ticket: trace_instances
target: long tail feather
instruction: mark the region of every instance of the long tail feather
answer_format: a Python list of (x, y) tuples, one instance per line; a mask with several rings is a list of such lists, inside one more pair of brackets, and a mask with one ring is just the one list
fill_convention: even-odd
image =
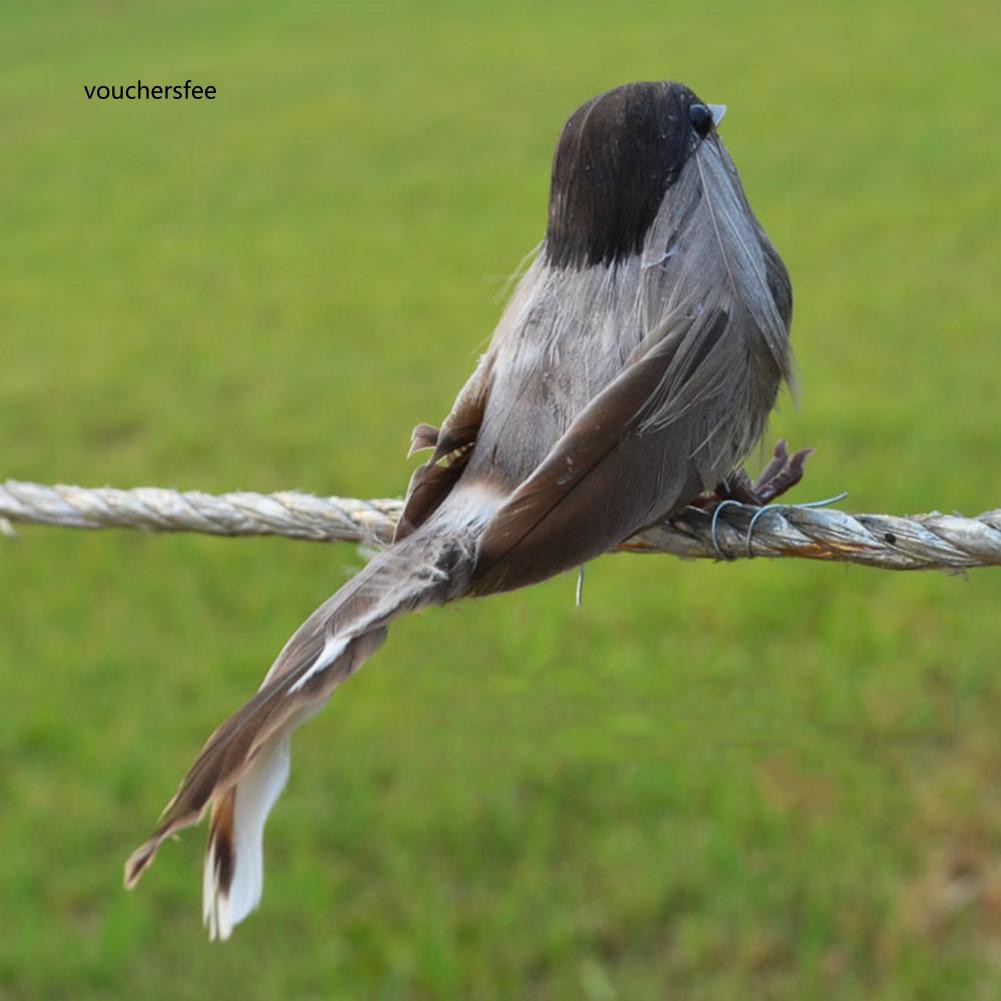
[(289, 772), (289, 740), (293, 731), (323, 707), (333, 690), (355, 673), (383, 642), (390, 619), (428, 604), (441, 604), (464, 590), (471, 573), (473, 544), (482, 519), (464, 516), (456, 519), (443, 511), (435, 520), (381, 554), (310, 617), (291, 638), (268, 673), (259, 691), (212, 734), (162, 815), (156, 831), (129, 857), (125, 867), (125, 887), (133, 888), (167, 837), (200, 821), (210, 807), (212, 814), (205, 864), (203, 914), (211, 938), (228, 938), (234, 926), (259, 904), (263, 885), (263, 830), (268, 815), (286, 783)]
[(352, 675), (383, 641), (387, 630), (378, 627), (349, 641), (341, 654), (322, 671), (310, 677), (311, 663), (306, 661), (298, 669), (271, 679), (212, 735), (161, 816), (159, 825), (150, 838), (131, 855), (125, 865), (125, 887), (132, 888), (152, 861), (163, 841), (180, 830), (198, 823), (210, 805), (221, 798), (249, 772), (272, 738), (288, 735), (310, 715), (319, 710), (333, 689)]
[(261, 898), (263, 887), (263, 833), (266, 819), (286, 783), (290, 768), (289, 728), (284, 728), (266, 742), (257, 753), (250, 767), (238, 783), (214, 803), (204, 869), (203, 916), (211, 939), (228, 939), (233, 927), (255, 909)]

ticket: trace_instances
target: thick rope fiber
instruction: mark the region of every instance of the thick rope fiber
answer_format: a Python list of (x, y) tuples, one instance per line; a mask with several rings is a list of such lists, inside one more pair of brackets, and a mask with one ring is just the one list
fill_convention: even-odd
[[(693, 507), (665, 524), (638, 535), (621, 547), (623, 551), (665, 553), (685, 558), (791, 557), (852, 563), (892, 570), (954, 570), (1001, 565), (1001, 509), (972, 518), (934, 513), (904, 517), (875, 514), (849, 514), (833, 509), (778, 505), (765, 509), (730, 503), (718, 511), (715, 545), (711, 516)], [(265, 495), (243, 491), (219, 495), (146, 487), (126, 490), (26, 483), (9, 480), (0, 486), (0, 528), (6, 522), (80, 528), (137, 528), (158, 532), (195, 532), (225, 536), (273, 535), (315, 541), (388, 542), (402, 502), (390, 499), (369, 501), (286, 492)]]

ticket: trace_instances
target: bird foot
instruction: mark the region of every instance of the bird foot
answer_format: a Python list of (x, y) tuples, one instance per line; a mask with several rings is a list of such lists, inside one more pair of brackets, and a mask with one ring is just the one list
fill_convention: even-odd
[(426, 422), (421, 422), (413, 429), (410, 448), (407, 457), (409, 458), (418, 452), (429, 449), (433, 449), (437, 446), (440, 434), (440, 429)]
[(777, 442), (773, 451), (773, 456), (757, 479), (753, 481), (743, 469), (738, 469), (718, 485), (712, 494), (702, 495), (691, 502), (691, 506), (711, 511), (722, 502), (729, 501), (752, 506), (763, 507), (771, 503), (799, 483), (804, 474), (806, 460), (814, 452), (813, 448), (804, 448), (790, 455), (784, 439)]

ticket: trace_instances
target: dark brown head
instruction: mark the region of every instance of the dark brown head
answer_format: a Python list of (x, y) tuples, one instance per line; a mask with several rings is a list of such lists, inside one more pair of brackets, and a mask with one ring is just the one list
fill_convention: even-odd
[(638, 82), (622, 86), (588, 101), (571, 116), (560, 135), (553, 161), (547, 233), (545, 251), (548, 262), (558, 267), (610, 264), (639, 251), (667, 191), (696, 147), (714, 128), (713, 113), (690, 89), (676, 82)]

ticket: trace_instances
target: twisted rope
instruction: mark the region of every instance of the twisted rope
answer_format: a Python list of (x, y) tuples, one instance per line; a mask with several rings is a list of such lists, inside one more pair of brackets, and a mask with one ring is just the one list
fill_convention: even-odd
[[(894, 570), (952, 570), (1001, 565), (1001, 509), (970, 518), (935, 513), (906, 517), (872, 514), (849, 514), (833, 509), (778, 505), (765, 509), (733, 503), (718, 513), (715, 546), (711, 516), (691, 507), (671, 521), (641, 533), (620, 547), (621, 551), (671, 554), (683, 558), (800, 558), (852, 563)], [(238, 492), (215, 495), (148, 487), (127, 490), (27, 483), (10, 480), (0, 486), (0, 528), (7, 522), (91, 529), (138, 528), (156, 532), (195, 532), (224, 536), (274, 535), (312, 541), (389, 542), (402, 505), (398, 499), (364, 500), (317, 496), (287, 491), (271, 494)]]

